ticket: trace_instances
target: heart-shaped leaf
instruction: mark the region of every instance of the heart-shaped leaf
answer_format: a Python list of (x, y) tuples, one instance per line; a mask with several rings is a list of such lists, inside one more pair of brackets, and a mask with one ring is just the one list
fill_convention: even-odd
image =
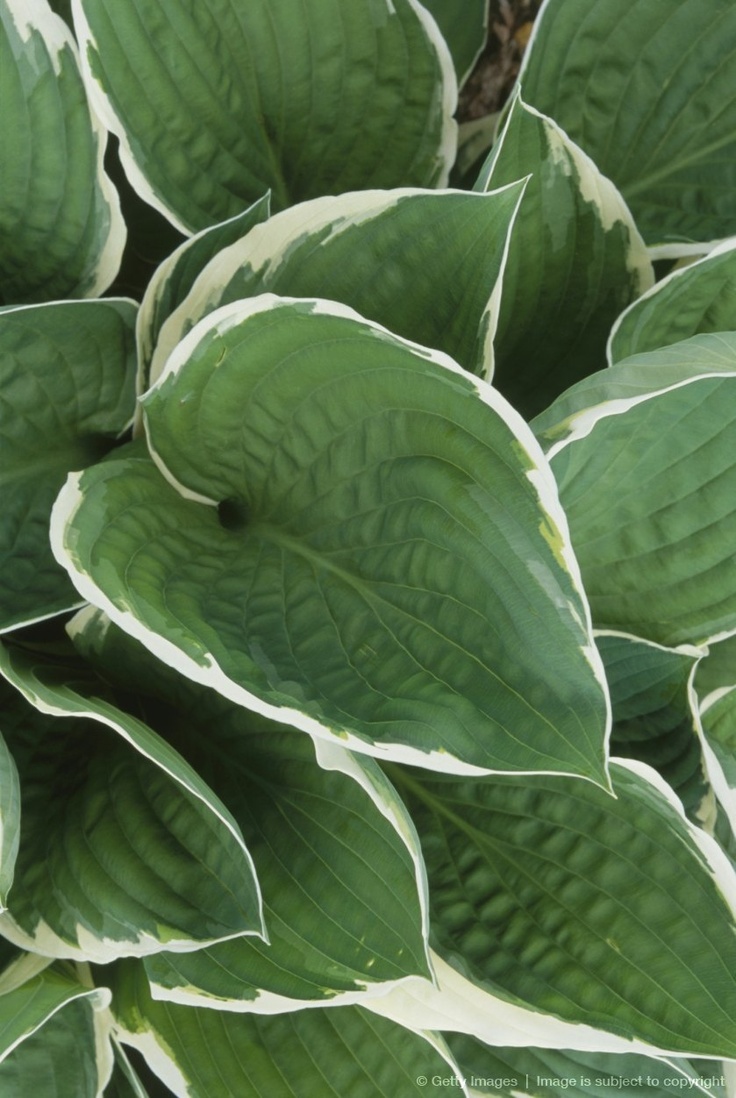
[(434, 21), (416, 0), (283, 0), (251, 0), (215, 5), (179, 0), (73, 0), (74, 19), (91, 96), (106, 124), (119, 137), (125, 170), (142, 196), (184, 230), (195, 231), (233, 217), (271, 189), (276, 210), (320, 194), (334, 194), (359, 188), (444, 185), (455, 150), (456, 79), (447, 47)]
[(503, 770), (579, 773), (605, 783), (606, 689), (553, 481), (528, 427), (496, 392), (441, 354), (406, 342), (335, 303), (285, 300), (266, 296), (219, 309), (191, 332), (143, 402), (150, 447), (165, 477), (146, 459), (107, 462), (67, 482), (52, 519), (54, 547), (81, 592), (167, 662), (243, 705), (349, 747), (401, 761), (467, 773)]

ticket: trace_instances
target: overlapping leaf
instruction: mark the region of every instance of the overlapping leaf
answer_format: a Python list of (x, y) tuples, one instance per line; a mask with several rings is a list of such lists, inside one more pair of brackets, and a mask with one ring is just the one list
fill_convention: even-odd
[(221, 305), (267, 291), (288, 296), (328, 298), (345, 304), (403, 337), (445, 351), (470, 371), (489, 376), (493, 369), (493, 342), (501, 290), (500, 276), (524, 185), (518, 182), (484, 196), (456, 191), (401, 190), (357, 193), (315, 200), (278, 214), (212, 259), (160, 334), (151, 369), (151, 380), (156, 380), (173, 348), (198, 320)]
[(0, 734), (0, 911), (5, 910), (8, 891), (12, 883), (18, 847), (20, 820), (20, 790), (17, 769), (4, 738)]
[(499, 137), (481, 171), (474, 189), (485, 191), (531, 174), (510, 240), (494, 352), (495, 363), (494, 384), (526, 416), (536, 414), (575, 381), (605, 366), (605, 345), (613, 320), (653, 282), (652, 268), (642, 239), (618, 190), (554, 122), (527, 105), (517, 93)]
[[(612, 765), (616, 799), (589, 783), (539, 776), (520, 782), (502, 778), (459, 782), (391, 770), (398, 787), (404, 792), (422, 841), (430, 887), (430, 912), (438, 951), (479, 987), (508, 1000), (571, 1022), (582, 1021), (616, 1037), (650, 1044), (652, 1051), (733, 1058), (736, 1047), (736, 876), (715, 842), (685, 820), (678, 802), (650, 769), (633, 762)], [(493, 1011), (484, 1019), (469, 1001), (463, 1021), (448, 1018), (444, 1029), (463, 1029), (493, 1043)], [(419, 1002), (406, 1024), (417, 1025), (423, 1013)], [(556, 1043), (554, 1024), (546, 1043)], [(601, 1040), (599, 1051), (613, 1048)]]
[(321, 194), (334, 194), (358, 188), (443, 185), (454, 156), (456, 81), (446, 43), (422, 6), (412, 0), (284, 0), (276, 6), (266, 0), (210, 5), (187, 0), (171, 0), (163, 7), (155, 0), (74, 0), (74, 16), (91, 94), (105, 122), (120, 139), (125, 168), (141, 195), (186, 230), (195, 231), (231, 218), (271, 189), (276, 210)]
[(380, 992), (382, 984), (429, 972), (426, 950), (426, 884), (417, 840), (402, 803), (373, 760), (321, 743), (316, 752), (309, 738), (232, 704), (211, 690), (195, 685), (164, 665), (98, 613), (82, 612), (71, 626), (76, 645), (129, 697), (134, 690), (149, 722), (197, 769), (231, 808), (254, 859), (263, 893), (268, 942), (240, 938), (196, 951), (186, 962), (169, 952), (147, 970), (165, 996), (212, 1005), (229, 1000), (229, 1008), (272, 1012), (319, 1000), (359, 1001), (366, 991)]
[(130, 961), (117, 965), (114, 983), (114, 1007), (120, 1039), (141, 1051), (152, 1068), (180, 1098), (269, 1098), (278, 1093), (298, 1098), (313, 1098), (317, 1095), (359, 1095), (368, 1098), (413, 1098), (418, 1093), (438, 1096), (446, 1091), (437, 1080), (453, 1080), (458, 1093), (468, 1093), (455, 1079), (451, 1055), (427, 1034), (421, 1036), (356, 1007), (330, 1007), (270, 1017), (179, 1006), (152, 1000), (140, 966)]
[(602, 655), (612, 699), (613, 725), (611, 740), (611, 754), (641, 760), (656, 769), (678, 795), (694, 822), (708, 822), (713, 813), (712, 794), (700, 742), (698, 717), (691, 687), (698, 660), (703, 656), (704, 650), (688, 647), (676, 650), (666, 648), (622, 634), (606, 633), (596, 635), (596, 642)]
[(457, 772), (501, 770), (577, 772), (604, 783), (607, 694), (553, 481), (528, 427), (496, 392), (441, 354), (410, 344), (333, 303), (264, 297), (220, 309), (191, 332), (144, 403), (150, 446), (166, 477), (147, 459), (107, 462), (69, 481), (56, 504), (52, 538), (78, 589), (164, 660), (241, 704), (353, 749)]
[(700, 713), (705, 739), (704, 747), (716, 791), (729, 823), (731, 834), (727, 834), (724, 843), (727, 849), (731, 849), (736, 835), (736, 636), (732, 635), (711, 647), (709, 654), (698, 667), (695, 680), (695, 689), (700, 705)]
[(722, 1065), (713, 1061), (692, 1063), (683, 1058), (674, 1059), (656, 1058), (633, 1054), (586, 1053), (567, 1050), (545, 1049), (492, 1048), (466, 1035), (447, 1034), (447, 1041), (466, 1079), (474, 1080), (474, 1094), (510, 1098), (527, 1095), (531, 1098), (559, 1098), (564, 1095), (580, 1098), (666, 1098), (674, 1093), (685, 1092), (698, 1098), (705, 1094), (715, 1098), (727, 1098)]
[(12, 940), (46, 955), (106, 961), (116, 956), (170, 949), (189, 949), (239, 933), (262, 933), (260, 897), (250, 858), (234, 820), (214, 794), (177, 753), (145, 725), (94, 694), (100, 685), (82, 676), (81, 686), (93, 696), (87, 698), (70, 684), (81, 675), (78, 667), (55, 666), (15, 648), (2, 650), (4, 731), (21, 775), (21, 840), (7, 911), (0, 918), (1, 931)]
[(53, 558), (48, 544), (48, 525), (51, 505), (68, 472), (90, 464), (110, 449), (133, 415), (135, 364), (134, 329), (136, 310), (133, 302), (111, 299), (102, 301), (64, 302), (11, 309), (0, 314), (0, 437), (3, 453), (0, 481), (3, 503), (0, 526), (0, 631), (66, 610), (79, 602), (78, 596)]
[(668, 646), (703, 643), (736, 629), (736, 574), (733, 564), (733, 546), (736, 533), (736, 462), (732, 443), (736, 408), (736, 335), (724, 334), (697, 336), (661, 351), (636, 356), (578, 384), (534, 422), (540, 436), (553, 444), (548, 449), (597, 628), (618, 630)]
[(703, 332), (717, 332), (733, 330), (736, 325), (736, 243), (731, 239), (710, 252), (707, 256), (671, 273), (625, 311), (613, 327), (608, 346), (608, 362), (617, 362), (632, 355), (666, 346)]
[(648, 244), (672, 240), (710, 241), (733, 234), (736, 224), (736, 94), (731, 74), (736, 55), (736, 7), (728, 0), (609, 0), (604, 4), (591, 4), (586, 0), (545, 0), (519, 76), (528, 102), (555, 119), (622, 191)]
[(84, 987), (71, 976), (49, 968), (39, 971), (44, 962), (26, 955), (7, 968), (0, 978), (0, 1091), (4, 1098), (26, 1098), (31, 1093), (50, 1098), (98, 1098), (109, 1078), (112, 1067), (112, 1057), (108, 1037), (109, 1024), (102, 1013), (111, 1001), (109, 990)]
[(162, 327), (166, 320), (186, 298), (204, 267), (221, 251), (237, 241), (253, 226), (267, 219), (269, 212), (270, 198), (267, 194), (242, 213), (221, 224), (203, 230), (180, 245), (157, 269), (147, 286), (137, 318), (138, 367), (141, 393), (147, 386), (147, 370)]
[(120, 263), (125, 236), (117, 195), (102, 166), (105, 140), (98, 123), (88, 108), (73, 35), (44, 0), (6, 0), (0, 11), (0, 99), (3, 105), (3, 142), (0, 157), (2, 184), (0, 191), (0, 304), (47, 301), (64, 297), (91, 297), (103, 292), (112, 282)]

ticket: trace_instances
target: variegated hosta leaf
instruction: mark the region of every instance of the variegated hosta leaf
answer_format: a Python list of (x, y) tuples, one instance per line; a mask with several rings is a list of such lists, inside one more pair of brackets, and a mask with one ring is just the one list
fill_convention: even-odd
[(109, 1083), (105, 1090), (105, 1098), (149, 1098), (148, 1092), (141, 1081), (122, 1045), (114, 1038), (113, 1043), (114, 1062), (113, 1071)]
[(696, 1097), (727, 1098), (722, 1064), (717, 1061), (689, 1061), (683, 1058), (673, 1059), (657, 1058), (634, 1054), (610, 1054), (551, 1049), (492, 1047), (464, 1034), (449, 1034), (445, 1036), (465, 1078), (474, 1080), (473, 1095), (497, 1098), (571, 1098), (671, 1098), (672, 1094), (686, 1093)]
[(545, 0), (519, 76), (527, 101), (555, 119), (622, 191), (648, 244), (672, 240), (710, 241), (732, 234), (736, 225), (736, 86), (730, 76), (736, 59), (736, 7), (728, 0), (611, 0), (593, 5), (588, 0)]
[(499, 138), (482, 168), (474, 189), (481, 191), (496, 188), (531, 173), (509, 243), (509, 253), (504, 272), (498, 328), (494, 344), (495, 370), (493, 382), (526, 417), (537, 413), (574, 382), (606, 365), (605, 345), (613, 320), (653, 282), (653, 271), (644, 243), (618, 190), (553, 121), (527, 105), (517, 93)]
[[(621, 1047), (621, 1038), (638, 1042), (631, 1052), (650, 1045), (653, 1052), (732, 1057), (736, 1051), (736, 874), (714, 841), (686, 821), (678, 801), (652, 770), (635, 762), (611, 764), (616, 798), (588, 783), (548, 776), (458, 782), (391, 769), (397, 785), (405, 794), (420, 835), (429, 879), (431, 920), (438, 951), (477, 986), (509, 1001), (552, 1016), (548, 1039), (533, 1044), (555, 1044), (555, 1018), (599, 1028), (601, 1052)], [(465, 1016), (448, 1017), (444, 1029), (460, 1029), (492, 1042), (498, 998), (484, 1020), (475, 1003)], [(419, 999), (414, 1014), (405, 1016), (406, 1025), (421, 1025), (423, 1008)], [(574, 1033), (557, 1047), (574, 1047)], [(605, 1043), (608, 1033), (618, 1044)]]
[(66, 610), (80, 602), (77, 594), (53, 558), (47, 539), (50, 508), (68, 472), (92, 463), (110, 449), (133, 415), (135, 364), (134, 328), (136, 309), (132, 301), (108, 299), (20, 307), (0, 313), (0, 443), (3, 454), (0, 469), (0, 632)]
[(434, 17), (450, 50), (459, 82), (461, 86), (470, 74), (478, 57), (486, 42), (488, 29), (489, 0), (465, 0), (460, 6), (453, 0), (423, 0), (423, 5)]
[(65, 297), (94, 297), (111, 285), (120, 264), (126, 234), (117, 195), (102, 166), (105, 139), (99, 124), (88, 107), (73, 35), (45, 0), (5, 0), (0, 10), (0, 100), (3, 106), (3, 140), (0, 155), (0, 304), (47, 301)]
[(657, 770), (678, 795), (691, 819), (702, 824), (712, 822), (714, 804), (701, 747), (696, 702), (691, 689), (693, 675), (704, 650), (686, 646), (680, 649), (670, 649), (623, 634), (605, 633), (596, 635), (596, 643), (602, 655), (612, 699), (613, 719), (611, 754), (640, 760)]
[(222, 803), (174, 750), (141, 722), (100, 698), (100, 682), (81, 682), (87, 697), (68, 684), (80, 676), (79, 668), (50, 665), (18, 649), (2, 649), (4, 732), (19, 769), (21, 789), (21, 826), (19, 851), (7, 912), (0, 917), (0, 931), (12, 941), (45, 955), (105, 961), (115, 957), (166, 949), (189, 949), (239, 933), (262, 933), (260, 896), (250, 858), (236, 824)]
[(106, 462), (67, 482), (52, 519), (54, 548), (83, 594), (166, 662), (242, 705), (352, 749), (453, 772), (548, 771), (579, 773), (604, 783), (607, 692), (552, 479), (528, 427), (497, 393), (442, 354), (406, 342), (335, 303), (264, 297), (224, 307), (200, 323), (169, 360), (167, 371), (143, 400), (150, 447), (165, 477), (146, 459)]
[(732, 554), (736, 533), (736, 451), (732, 443), (736, 414), (736, 336), (732, 333), (696, 336), (664, 350), (638, 355), (578, 384), (534, 422), (538, 435), (553, 443), (548, 450), (597, 628), (626, 632), (662, 645), (701, 644), (736, 629), (736, 571)]
[(305, 1098), (327, 1095), (373, 1098), (413, 1098), (420, 1093), (440, 1098), (451, 1081), (455, 1093), (468, 1094), (457, 1077), (451, 1057), (442, 1043), (430, 1034), (419, 1035), (355, 1006), (310, 1009), (273, 1017), (181, 1006), (152, 1000), (141, 965), (131, 960), (117, 964), (113, 981), (115, 1014), (119, 1038), (142, 1053), (150, 1067), (179, 1098), (273, 1098), (277, 1095)]
[(698, 666), (695, 679), (695, 689), (700, 701), (700, 714), (705, 740), (705, 749), (717, 794), (729, 820), (732, 833), (723, 844), (728, 848), (732, 847), (736, 833), (736, 636), (732, 636), (711, 646), (709, 654)]
[(5, 970), (0, 978), (0, 1092), (4, 1098), (27, 1098), (31, 1094), (47, 1098), (99, 1098), (110, 1076), (112, 1068), (112, 1054), (109, 1041), (109, 1018), (105, 1008), (110, 1004), (110, 993), (106, 988), (92, 989), (82, 985), (70, 975), (48, 968), (40, 970), (43, 959), (26, 954)]
[(318, 297), (339, 301), (404, 337), (447, 352), (468, 370), (486, 375), (492, 374), (494, 337), (501, 289), (500, 281), (511, 231), (524, 187), (521, 182), (483, 196), (457, 191), (432, 192), (416, 190), (362, 192), (313, 200), (277, 215), (213, 258), (193, 285), (192, 290), (162, 330), (151, 368), (151, 380), (157, 380), (173, 348), (199, 319), (224, 304), (267, 291), (287, 296)]
[(4, 739), (0, 733), (0, 912), (6, 908), (8, 890), (12, 884), (18, 848), (20, 821), (20, 788), (16, 765)]
[(608, 363), (620, 361), (632, 355), (666, 346), (700, 333), (728, 331), (736, 327), (736, 240), (731, 239), (688, 266), (674, 270), (625, 311), (613, 327), (608, 346)]
[(413, 0), (280, 0), (240, 0), (227, 4), (204, 4), (189, 0), (103, 0), (74, 0), (73, 11), (91, 96), (105, 122), (120, 139), (125, 170), (142, 196), (183, 228), (193, 232), (235, 216), (270, 189), (276, 210), (321, 194), (334, 194), (359, 188), (444, 185), (455, 150), (456, 81), (450, 55), (433, 19)]
[(175, 673), (98, 613), (82, 611), (70, 628), (76, 645), (116, 688), (135, 693), (149, 723), (190, 762), (231, 808), (254, 860), (263, 894), (268, 943), (242, 937), (195, 952), (187, 963), (168, 953), (147, 970), (169, 997), (213, 1005), (228, 1000), (228, 1008), (269, 1012), (292, 1009), (306, 1001), (359, 1001), (368, 990), (380, 993), (382, 984), (429, 972), (426, 950), (426, 882), (416, 836), (402, 803), (374, 761), (321, 742), (316, 748), (303, 733), (274, 724)]
[(202, 270), (219, 252), (235, 243), (255, 225), (267, 219), (269, 215), (270, 195), (265, 195), (245, 211), (222, 223), (203, 230), (180, 245), (157, 269), (148, 284), (137, 318), (137, 329), (139, 388), (141, 392), (148, 387), (147, 371), (162, 325), (187, 296)]

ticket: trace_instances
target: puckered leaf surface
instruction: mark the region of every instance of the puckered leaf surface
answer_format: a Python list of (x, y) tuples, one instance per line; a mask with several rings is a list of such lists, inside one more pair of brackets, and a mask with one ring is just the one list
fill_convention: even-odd
[(48, 301), (65, 297), (92, 297), (103, 292), (112, 282), (120, 264), (125, 235), (117, 194), (103, 170), (104, 134), (88, 107), (73, 35), (44, 0), (5, 0), (0, 11), (0, 100), (3, 105), (3, 140), (0, 152), (0, 304)]
[(48, 663), (17, 648), (0, 651), (5, 735), (18, 767), (21, 787), (21, 833), (15, 876), (0, 929), (12, 941), (46, 955), (101, 961), (164, 949), (188, 949), (240, 933), (262, 933), (260, 896), (251, 861), (236, 824), (220, 801), (179, 755), (146, 726), (99, 696), (100, 684), (83, 677), (80, 686), (91, 698), (74, 688), (79, 668)]
[(164, 660), (241, 704), (343, 745), (393, 759), (466, 774), (499, 770), (576, 772), (604, 783), (607, 694), (553, 481), (528, 427), (496, 392), (443, 355), (404, 341), (334, 303), (284, 300), (267, 296), (220, 309), (191, 332), (143, 402), (150, 447), (165, 476), (147, 459), (107, 462), (67, 482), (52, 520), (55, 549), (81, 591)]
[[(636, 357), (604, 371), (597, 393), (594, 385), (571, 394), (566, 407), (548, 411), (549, 422), (558, 421), (551, 433), (566, 434), (549, 452), (597, 628), (623, 631), (668, 646), (704, 643), (736, 629), (736, 571), (732, 554), (736, 533), (736, 451), (732, 443), (736, 421), (736, 335), (696, 336), (670, 349)], [(686, 362), (678, 383), (657, 375), (655, 363), (666, 362), (674, 351)], [(650, 358), (646, 377), (640, 368), (636, 384), (652, 386), (648, 394), (617, 396), (618, 380), (623, 380), (625, 392), (633, 368), (645, 366)], [(730, 356), (730, 370), (713, 369), (710, 352), (714, 346)], [(584, 397), (592, 400), (587, 409), (579, 406)]]
[(256, 866), (263, 897), (268, 943), (242, 937), (197, 951), (184, 964), (169, 952), (147, 970), (166, 997), (212, 1005), (229, 1000), (228, 1007), (262, 1011), (289, 1010), (306, 1001), (358, 1001), (368, 989), (415, 974), (429, 975), (426, 953), (426, 882), (416, 837), (403, 804), (374, 761), (322, 742), (314, 746), (304, 733), (278, 725), (236, 705), (165, 666), (99, 612), (82, 611), (70, 627), (76, 645), (120, 691), (133, 692), (149, 723), (190, 762), (232, 809)]
[(608, 346), (608, 362), (617, 362), (635, 354), (667, 346), (700, 333), (730, 331), (736, 326), (736, 242), (730, 239), (703, 258), (673, 272), (659, 282), (640, 299), (627, 308), (613, 327)]
[(110, 449), (133, 415), (135, 370), (134, 328), (136, 311), (133, 301), (111, 300), (68, 302), (13, 308), (0, 314), (0, 445), (3, 449), (0, 470), (0, 632), (68, 609), (79, 602), (77, 594), (53, 558), (47, 537), (51, 506), (68, 471), (89, 465)]
[[(418, 1035), (358, 1007), (317, 1008), (274, 1017), (247, 1015), (170, 1004), (152, 999), (140, 964), (128, 961), (117, 965), (114, 982), (114, 1008), (120, 1039), (143, 1052), (150, 1068), (181, 1098), (266, 1098), (288, 1094), (292, 1098), (313, 1098), (317, 1095), (364, 1098), (414, 1098), (418, 1093), (438, 1096), (447, 1092), (436, 1079), (452, 1079), (455, 1074), (449, 1053), (431, 1035)], [(468, 1093), (457, 1081), (455, 1093)], [(427, 1085), (417, 1084), (417, 1078), (425, 1079)]]
[(691, 688), (697, 662), (706, 651), (688, 646), (677, 650), (662, 647), (624, 634), (605, 633), (596, 635), (596, 642), (602, 656), (611, 693), (613, 716), (611, 751), (613, 755), (637, 759), (655, 768), (678, 795), (691, 819), (702, 824), (710, 820), (712, 793), (702, 752), (696, 702)]
[[(637, 762), (611, 764), (616, 798), (588, 783), (541, 776), (458, 782), (391, 769), (398, 788), (405, 794), (422, 842), (430, 886), (430, 912), (437, 950), (471, 981), (492, 994), (570, 1022), (582, 1022), (613, 1035), (650, 1044), (652, 1051), (731, 1058), (736, 1048), (736, 875), (715, 842), (685, 820), (678, 801), (653, 771)], [(492, 1010), (486, 1022), (475, 1013), (462, 1023), (478, 1036), (493, 1032)], [(420, 1006), (406, 1024), (420, 1025)]]
[(500, 278), (524, 183), (514, 182), (500, 190), (482, 195), (450, 190), (439, 192), (406, 189), (355, 193), (313, 200), (276, 215), (212, 259), (161, 332), (151, 367), (151, 380), (157, 380), (171, 351), (198, 320), (221, 305), (268, 291), (287, 296), (326, 298), (343, 303), (401, 336), (446, 352), (471, 371), (489, 377), (493, 370), (493, 342), (501, 290)]
[(143, 197), (191, 232), (233, 217), (271, 189), (276, 210), (314, 196), (371, 187), (444, 185), (455, 150), (456, 79), (447, 46), (425, 9), (413, 0), (286, 0), (275, 5), (268, 0), (203, 3), (193, 0), (101, 0), (73, 0), (74, 19), (91, 94), (104, 121), (120, 139), (125, 170)]
[(498, 327), (494, 343), (494, 385), (526, 416), (536, 414), (575, 381), (605, 366), (605, 345), (613, 321), (654, 279), (646, 249), (627, 207), (616, 188), (554, 122), (527, 105), (517, 93), (502, 131), (475, 183), (477, 192), (499, 187), (531, 174), (510, 239), (508, 257), (504, 270)]
[(736, 58), (736, 9), (730, 0), (615, 0), (593, 4), (587, 0), (546, 0), (535, 25), (535, 32), (524, 59), (520, 79), (526, 100), (556, 120), (621, 190), (648, 244), (672, 240), (712, 241), (733, 234), (736, 227), (736, 88), (731, 76)]

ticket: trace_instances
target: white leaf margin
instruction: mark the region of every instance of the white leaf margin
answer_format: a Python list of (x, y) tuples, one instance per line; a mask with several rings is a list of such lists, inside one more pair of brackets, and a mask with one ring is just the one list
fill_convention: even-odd
[(684, 278), (692, 277), (693, 273), (708, 267), (710, 261), (728, 253), (736, 252), (736, 237), (731, 237), (718, 243), (704, 255), (700, 254), (695, 261), (684, 266), (676, 268), (659, 281), (652, 285), (635, 301), (621, 313), (614, 323), (608, 338), (606, 349), (606, 356), (609, 367), (620, 361), (625, 361), (625, 358), (614, 358), (614, 344), (619, 330), (627, 321), (629, 316), (639, 311), (643, 303), (654, 299), (669, 288), (673, 284)]
[[(169, 776), (177, 785), (202, 803), (231, 834), (242, 856), (245, 872), (253, 883), (258, 907), (260, 930), (251, 932), (238, 932), (213, 939), (195, 941), (189, 938), (167, 940), (164, 947), (170, 952), (192, 952), (207, 945), (252, 933), (268, 942), (264, 919), (262, 895), (254, 863), (237, 824), (225, 806), (178, 753), (154, 732), (135, 718), (98, 699), (59, 699), (55, 702), (44, 696), (54, 692), (40, 683), (37, 691), (10, 667), (7, 650), (0, 648), (0, 675), (17, 688), (26, 700), (41, 713), (51, 716), (84, 718), (105, 725), (121, 736), (130, 746)], [(41, 918), (33, 935), (25, 931), (6, 910), (0, 913), (0, 933), (18, 947), (46, 957), (105, 964), (124, 956), (139, 957), (162, 951), (162, 941), (143, 932), (136, 938), (106, 940), (77, 925), (77, 946), (62, 938)], [(87, 606), (68, 624), (72, 632), (83, 629), (86, 619), (96, 613), (94, 607)]]
[[(406, 200), (423, 197), (440, 198), (444, 196), (483, 201), (519, 187), (519, 182), (481, 193), (450, 188), (431, 190), (423, 188), (403, 188), (346, 192), (342, 195), (321, 197), (304, 202), (274, 214), (267, 221), (255, 226), (239, 241), (223, 249), (203, 269), (184, 300), (162, 325), (151, 358), (149, 377), (151, 386), (158, 381), (172, 352), (197, 322), (220, 307), (221, 293), (238, 271), (244, 268), (264, 277), (275, 276), (298, 246), (329, 227), (330, 233), (320, 244), (325, 244), (350, 229), (380, 219)], [(523, 200), (523, 187), (507, 229), (498, 278), (478, 323), (479, 331), (483, 330), (483, 376), (489, 381), (493, 374), (493, 339), (497, 328), (503, 279), (514, 224)]]
[[(109, 212), (110, 220), (107, 236), (99, 252), (96, 264), (89, 276), (90, 283), (84, 292), (85, 298), (98, 298), (113, 282), (120, 268), (127, 235), (127, 229), (122, 213), (119, 194), (104, 168), (104, 160), (107, 141), (107, 132), (99, 115), (88, 97), (87, 101), (92, 137), (97, 147), (96, 166), (97, 170), (96, 183), (99, 187)], [(4, 0), (9, 16), (24, 42), (37, 35), (41, 38), (57, 77), (60, 73), (59, 58), (63, 52), (69, 52), (83, 81), (82, 62), (76, 40), (69, 27), (51, 8), (47, 0)]]
[[(628, 1039), (583, 1023), (572, 1023), (517, 1004), (483, 989), (432, 951), (432, 961), (437, 981), (436, 987), (418, 977), (412, 978), (412, 982), (380, 998), (365, 1002), (366, 1008), (416, 1031), (431, 1030), (468, 1034), (491, 1046), (552, 1048), (607, 1053), (641, 1053), (646, 1055), (682, 1057), (684, 1051), (657, 1047), (639, 1039)], [(634, 760), (615, 758), (611, 762), (643, 779), (656, 797), (664, 800), (675, 813), (686, 830), (704, 871), (710, 876), (731, 912), (736, 926), (736, 869), (715, 840), (687, 819), (681, 802), (672, 789), (652, 767)], [(695, 1049), (693, 1056), (702, 1055)]]
[[(540, 507), (541, 531), (570, 579), (580, 604), (566, 606), (587, 640), (581, 650), (601, 694), (605, 710), (604, 747), (607, 758), (611, 729), (611, 701), (602, 660), (594, 641), (591, 612), (572, 545), (567, 519), (559, 499), (555, 478), (539, 443), (525, 420), (492, 385), (466, 371), (444, 353), (403, 339), (377, 323), (365, 319), (348, 306), (320, 298), (298, 299), (266, 294), (225, 305), (202, 319), (175, 348), (149, 394), (163, 386), (167, 379), (180, 371), (203, 338), (212, 332), (221, 333), (257, 314), (282, 307), (309, 305), (313, 314), (347, 318), (361, 325), (376, 337), (400, 345), (433, 364), (462, 377), (464, 382), (474, 388), (480, 400), (503, 420), (515, 436), (532, 466), (525, 473)], [(83, 473), (71, 473), (58, 496), (51, 513), (50, 540), (55, 559), (67, 570), (75, 587), (86, 601), (103, 610), (118, 627), (140, 641), (151, 653), (192, 680), (212, 688), (231, 701), (278, 722), (289, 724), (310, 734), (313, 738), (337, 742), (343, 747), (381, 759), (459, 775), (478, 776), (500, 772), (468, 763), (440, 750), (425, 752), (403, 744), (369, 743), (348, 731), (336, 730), (297, 709), (267, 702), (227, 677), (211, 653), (202, 650), (197, 660), (181, 651), (176, 645), (138, 620), (122, 598), (115, 602), (106, 596), (79, 563), (66, 531), (85, 498), (80, 483)], [(163, 476), (183, 498), (214, 507), (218, 503), (181, 485), (150, 445), (150, 454)]]

